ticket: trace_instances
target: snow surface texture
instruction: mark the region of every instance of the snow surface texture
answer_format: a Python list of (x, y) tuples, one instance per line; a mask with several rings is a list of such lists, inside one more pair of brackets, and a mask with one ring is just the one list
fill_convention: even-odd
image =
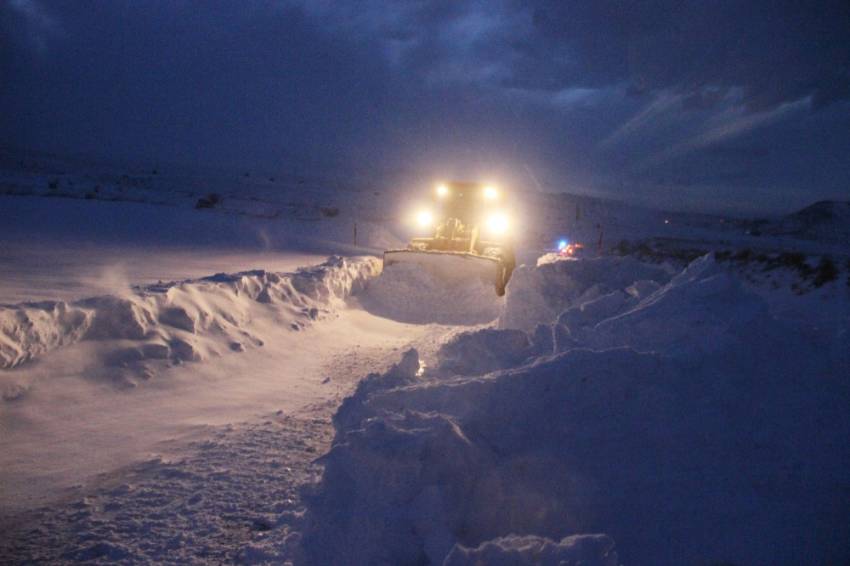
[(498, 316), (504, 301), (495, 294), (492, 284), (483, 282), (474, 271), (465, 276), (458, 273), (452, 281), (438, 276), (426, 268), (416, 264), (395, 264), (385, 268), (380, 277), (370, 282), (366, 290), (359, 299), (362, 306), (374, 314), (403, 322), (422, 324), (433, 323), (463, 325), (474, 325), (492, 321)]
[[(298, 533), (291, 528), (300, 522), (300, 486), (314, 480), (321, 470), (313, 461), (330, 439), (321, 410), (312, 417), (273, 415), (258, 423), (229, 425), (216, 430), (209, 438), (191, 443), (187, 454), (172, 458), (156, 457), (101, 479), (102, 488), (65, 504), (35, 510), (3, 529), (8, 538), (0, 541), (0, 562), (5, 564), (58, 563), (184, 564), (235, 563), (283, 563), (297, 545)], [(277, 538), (269, 542), (269, 532), (274, 530)]]
[(523, 265), (514, 271), (505, 300), (504, 310), (499, 319), (499, 327), (531, 330), (538, 324), (550, 324), (567, 308), (576, 303), (582, 303), (617, 289), (623, 289), (636, 282), (645, 280), (666, 283), (672, 275), (670, 269), (642, 263), (630, 257), (604, 257), (579, 261), (561, 258), (554, 253), (540, 258), (537, 265)]
[[(212, 563), (285, 564), (297, 558), (303, 511), (301, 488), (316, 481), (322, 469), (314, 460), (329, 449), (333, 430), (331, 415), (366, 373), (390, 367), (403, 347), (413, 340), (427, 357), (446, 329), (432, 326), (413, 329), (422, 334), (406, 334), (402, 324), (377, 319), (357, 309), (340, 310), (340, 316), (299, 332), (262, 333), (268, 346), (243, 355), (172, 369), (167, 377), (133, 393), (91, 385), (105, 401), (96, 407), (85, 407), (80, 417), (88, 427), (80, 449), (90, 459), (115, 453), (112, 441), (103, 437), (104, 424), (117, 432), (117, 442), (135, 444), (132, 461), (119, 460), (79, 487), (74, 476), (60, 499), (47, 499), (28, 512), (10, 507), (19, 488), (11, 470), (26, 476), (27, 469), (16, 465), (7, 447), (8, 436), (0, 437), (0, 484), (7, 488), (0, 520), (0, 564), (67, 563), (78, 557), (94, 563), (109, 562), (109, 557), (120, 557), (121, 564), (207, 564)], [(50, 458), (51, 442), (74, 443), (48, 429), (32, 452), (49, 457), (24, 480), (46, 490), (44, 474), (61, 466), (76, 473), (80, 464), (61, 456)], [(40, 392), (55, 393), (61, 384), (54, 383), (48, 388), (35, 388), (34, 395), (2, 407), (10, 417), (33, 403)], [(174, 400), (179, 412), (150, 395), (162, 384), (162, 395)], [(160, 441), (149, 445), (121, 430), (126, 427)], [(139, 413), (164, 423), (166, 430), (152, 429)], [(211, 390), (218, 402), (204, 407), (203, 392)], [(58, 425), (73, 429), (80, 425), (60, 417)], [(191, 430), (179, 432), (184, 419), (190, 420)], [(63, 390), (59, 398), (80, 401)], [(53, 354), (59, 357), (86, 343)], [(265, 404), (259, 405), (253, 395), (261, 395)], [(18, 447), (21, 460), (29, 454)], [(185, 387), (176, 387), (182, 375)]]
[[(415, 350), (387, 374), (370, 376), (335, 415), (336, 435), (317, 494), (308, 504), (304, 550), (313, 563), (490, 563), (545, 563), (569, 544), (563, 537), (585, 533), (609, 533), (624, 564), (734, 563), (739, 564), (839, 563), (850, 555), (850, 492), (845, 471), (850, 467), (848, 386), (850, 310), (846, 298), (832, 302), (833, 310), (814, 332), (795, 319), (778, 317), (768, 304), (707, 255), (671, 279), (657, 268), (617, 259), (552, 262), (529, 269), (510, 286), (503, 321), (525, 329), (543, 323), (553, 337), (547, 352), (540, 327), (524, 337), (514, 328), (458, 335), (440, 351), (441, 370), (418, 376)], [(585, 547), (588, 564), (615, 560), (607, 540)], [(535, 307), (529, 314), (510, 309), (518, 295)], [(479, 375), (498, 366), (510, 368)]]
[(448, 340), (437, 353), (439, 369), (445, 373), (456, 373), (470, 375), (479, 375), (503, 368), (515, 366), (535, 356), (551, 353), (553, 345), (551, 328), (545, 325), (538, 325), (535, 332), (531, 334), (515, 329), (501, 330), (489, 328), (461, 333)]
[(225, 349), (240, 351), (247, 346), (262, 346), (262, 341), (254, 337), (246, 330), (251, 317), (251, 308), (259, 304), (275, 308), (282, 322), (297, 330), (329, 312), (334, 305), (365, 286), (366, 281), (380, 273), (380, 261), (374, 258), (348, 259), (333, 257), (323, 264), (285, 274), (259, 270), (233, 274), (220, 274), (196, 280), (146, 286), (124, 296), (103, 296), (71, 302), (51, 301), (0, 306), (0, 369), (12, 368), (55, 349), (82, 340), (130, 340), (133, 345), (110, 352), (110, 365), (120, 365), (150, 359), (181, 361), (198, 361)]
[(510, 566), (526, 564), (532, 564), (544, 566), (619, 566), (618, 560), (613, 541), (605, 535), (578, 535), (564, 538), (559, 542), (555, 542), (535, 536), (518, 536), (513, 535), (489, 541), (473, 549), (456, 545), (444, 562), (444, 566), (475, 566), (485, 564), (491, 566)]

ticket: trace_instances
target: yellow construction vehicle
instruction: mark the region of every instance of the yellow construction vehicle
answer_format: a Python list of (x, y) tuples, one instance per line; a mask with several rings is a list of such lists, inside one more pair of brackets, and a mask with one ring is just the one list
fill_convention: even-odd
[(476, 276), (494, 285), (497, 295), (502, 296), (515, 266), (515, 257), (511, 234), (512, 222), (506, 207), (505, 194), (494, 186), (480, 183), (458, 182), (439, 183), (434, 189), (431, 205), (416, 212), (412, 219), (421, 231), (427, 230), (431, 235), (427, 237), (416, 237), (411, 240), (406, 249), (388, 250), (384, 253), (384, 267), (404, 263), (418, 264), (442, 276), (455, 279)]

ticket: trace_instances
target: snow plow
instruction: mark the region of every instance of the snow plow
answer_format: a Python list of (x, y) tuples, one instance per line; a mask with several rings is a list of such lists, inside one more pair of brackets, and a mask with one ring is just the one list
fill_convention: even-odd
[(434, 191), (431, 206), (418, 211), (413, 220), (421, 231), (427, 230), (430, 236), (413, 238), (405, 249), (390, 250), (384, 251), (384, 267), (396, 264), (416, 264), (447, 280), (454, 280), (478, 277), (494, 286), (497, 295), (502, 296), (515, 266), (515, 256), (510, 234), (510, 218), (504, 208), (504, 197), (496, 187), (478, 183), (453, 182), (438, 184)]

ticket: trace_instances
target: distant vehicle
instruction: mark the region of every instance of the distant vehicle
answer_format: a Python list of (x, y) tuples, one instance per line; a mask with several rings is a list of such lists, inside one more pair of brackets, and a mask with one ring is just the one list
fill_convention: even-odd
[(414, 237), (404, 250), (387, 250), (384, 254), (384, 266), (402, 263), (415, 263), (447, 275), (476, 276), (493, 283), (497, 296), (505, 295), (505, 288), (515, 267), (515, 254), (511, 236), (511, 219), (505, 209), (504, 194), (495, 187), (483, 183), (451, 182), (437, 185), (433, 193), (431, 206), (417, 212), (414, 219), (419, 228), (431, 232), (430, 237)]
[(583, 244), (575, 242), (573, 243), (569, 243), (563, 240), (559, 243), (558, 250), (559, 255), (566, 257), (583, 257), (585, 254), (585, 249)]

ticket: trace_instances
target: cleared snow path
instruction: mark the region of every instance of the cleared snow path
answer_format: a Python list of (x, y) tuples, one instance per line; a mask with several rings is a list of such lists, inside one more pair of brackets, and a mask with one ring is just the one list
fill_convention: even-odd
[[(6, 382), (17, 381), (21, 389), (19, 395), (8, 394), (0, 412), (0, 451), (2, 496), (6, 510), (25, 507), (57, 491), (74, 486), (92, 474), (129, 463), (156, 446), (159, 441), (187, 434), (200, 427), (230, 423), (262, 413), (282, 409), (288, 413), (316, 402), (340, 396), (345, 388), (330, 377), (326, 368), (330, 359), (341, 359), (364, 348), (398, 356), (396, 350), (427, 332), (427, 327), (408, 325), (375, 317), (357, 309), (337, 308), (316, 316), (327, 320), (293, 330), (290, 319), (280, 320), (280, 308), (271, 310), (250, 301), (238, 330), (248, 333), (257, 343), (245, 352), (231, 351), (209, 355), (209, 363), (188, 363), (163, 360), (121, 362), (117, 367), (104, 367), (101, 361), (120, 353), (139, 348), (134, 340), (84, 341), (56, 351), (37, 362), (6, 373)], [(368, 364), (358, 368), (342, 368), (353, 373), (347, 379), (354, 380), (368, 372)], [(368, 358), (379, 365), (380, 356)]]
[[(410, 345), (432, 356), (451, 327), (405, 324), (368, 313), (353, 296), (378, 272), (378, 260), (331, 258), (326, 263), (289, 274), (255, 271), (136, 288), (93, 299), (0, 306), (3, 355), (14, 368), (4, 370), (0, 408), (0, 563), (85, 561), (139, 563), (245, 562), (297, 560), (304, 508), (300, 489), (315, 482), (322, 469), (313, 460), (329, 450), (333, 429), (330, 416), (365, 374), (388, 367)], [(191, 344), (191, 356), (176, 345)]]
[[(0, 498), (0, 563), (92, 561), (162, 563), (283, 561), (294, 557), (303, 508), (299, 487), (313, 483), (321, 469), (313, 460), (328, 450), (333, 430), (330, 417), (360, 379), (397, 361), (402, 351), (415, 346), (429, 363), (450, 327), (407, 323), (364, 310), (351, 294), (375, 273), (376, 260), (340, 260), (290, 276), (298, 267), (319, 263), (348, 236), (350, 219), (315, 222), (280, 221), (147, 204), (21, 197), (0, 200), (0, 363)], [(385, 234), (364, 224), (360, 233), (367, 246), (387, 247)]]
[[(419, 345), (428, 353), (445, 329), (435, 326), (415, 330), (393, 323), (387, 324), (361, 311), (351, 310), (326, 327), (307, 332), (337, 345), (297, 371), (300, 381), (319, 385), (316, 391), (293, 398), (281, 390), (267, 400), (266, 406), (280, 408), (242, 422), (222, 423), (241, 416), (254, 416), (257, 410), (233, 410), (240, 400), (221, 400), (221, 415), (211, 405), (199, 412), (195, 401), (185, 415), (170, 414), (171, 427), (156, 426), (157, 418), (145, 420), (139, 413), (128, 415), (146, 439), (160, 437), (170, 429), (184, 428), (184, 436), (156, 443), (147, 451), (130, 450), (125, 456), (144, 460), (95, 476), (85, 484), (65, 491), (61, 499), (43, 507), (14, 514), (1, 521), (0, 562), (120, 561), (124, 563), (159, 563), (284, 562), (298, 557), (304, 507), (301, 489), (317, 480), (322, 468), (313, 461), (329, 449), (333, 431), (330, 419), (342, 398), (350, 393), (360, 376), (386, 367), (398, 357), (402, 340), (391, 334), (417, 335)], [(268, 359), (260, 360), (258, 372), (270, 371)], [(207, 421), (206, 425), (189, 425), (193, 421)], [(256, 398), (249, 401), (256, 409)]]

